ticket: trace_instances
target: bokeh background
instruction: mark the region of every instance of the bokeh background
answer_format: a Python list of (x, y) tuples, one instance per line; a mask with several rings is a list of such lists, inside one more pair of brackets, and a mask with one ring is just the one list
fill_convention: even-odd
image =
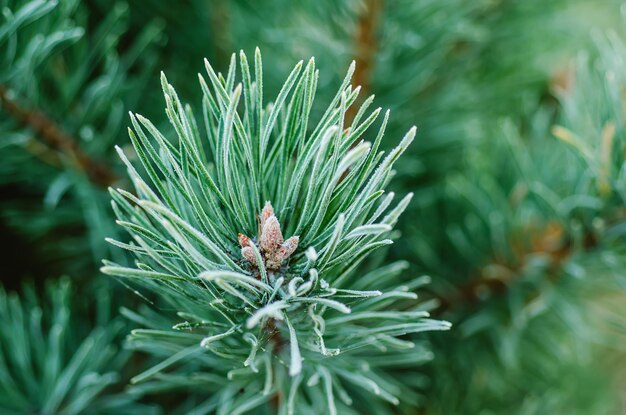
[[(626, 7), (618, 0), (412, 0), (290, 1), (198, 0), (58, 1), (0, 0), (0, 277), (6, 292), (46, 293), (48, 283), (62, 277), (73, 282), (67, 302), (73, 304), (78, 334), (117, 318), (119, 306), (143, 301), (122, 285), (98, 273), (101, 259), (127, 260), (103, 240), (117, 234), (106, 188), (129, 186), (113, 145), (128, 147), (128, 111), (141, 113), (168, 131), (158, 73), (163, 70), (184, 101), (199, 108), (202, 94), (196, 79), (206, 57), (218, 71), (227, 71), (232, 52), (262, 50), (267, 96), (275, 96), (294, 63), (314, 56), (320, 71), (318, 102), (325, 102), (334, 93), (352, 59), (357, 63), (354, 84), (376, 97), (374, 105), (390, 109), (392, 114), (383, 147), (392, 147), (413, 124), (418, 126), (417, 140), (399, 163), (391, 188), (399, 192), (415, 192), (413, 202), (401, 220), (399, 237), (385, 258), (407, 261), (402, 272), (430, 275), (432, 282), (421, 296), (431, 301), (432, 314), (455, 324), (451, 332), (420, 337), (432, 354), (419, 374), (424, 414), (626, 414), (625, 294), (626, 224), (624, 171), (626, 99)], [(158, 404), (167, 409), (173, 402), (165, 398)]]

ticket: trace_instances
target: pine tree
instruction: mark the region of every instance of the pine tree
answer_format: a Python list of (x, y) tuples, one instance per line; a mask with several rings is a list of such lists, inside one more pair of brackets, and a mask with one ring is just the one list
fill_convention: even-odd
[[(377, 0), (300, 2), (228, 0), (167, 2), (0, 0), (0, 234), (2, 269), (0, 352), (0, 412), (17, 413), (323, 413), (400, 413), (451, 414), (620, 413), (623, 366), (623, 274), (624, 47), (623, 16), (620, 0), (432, 1)], [(263, 71), (258, 62), (230, 58), (233, 50), (253, 51), (258, 45), (264, 54)], [(420, 127), (414, 143), (399, 139), (413, 123)], [(190, 106), (181, 104), (167, 80), (158, 81), (161, 68)], [(97, 262), (106, 257), (104, 271), (121, 277), (98, 276)], [(356, 61), (351, 80), (343, 77), (352, 60)], [(370, 109), (375, 104), (391, 110), (392, 116)], [(292, 71), (294, 61), (316, 58)], [(392, 197), (387, 188), (414, 198)], [(56, 353), (55, 341), (63, 342), (64, 354)], [(215, 69), (202, 68), (205, 56)], [(193, 73), (203, 71), (200, 87)]]

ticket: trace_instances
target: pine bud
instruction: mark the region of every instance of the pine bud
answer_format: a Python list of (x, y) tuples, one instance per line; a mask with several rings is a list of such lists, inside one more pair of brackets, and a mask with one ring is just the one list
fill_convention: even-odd
[(284, 241), (282, 233), (280, 228), (280, 224), (277, 218), (273, 214), (268, 217), (263, 226), (260, 237), (260, 245), (262, 250), (266, 252), (274, 252), (280, 248)]
[(274, 211), (272, 206), (270, 202), (268, 200), (262, 210), (260, 220), (260, 226), (262, 230), (267, 220), (270, 216), (274, 216)]
[(281, 261), (286, 259), (291, 256), (298, 246), (299, 240), (299, 236), (293, 236), (285, 241), (282, 245), (278, 252), (278, 257)]
[(250, 238), (245, 235), (241, 233), (239, 233), (238, 236), (238, 241), (241, 247), (244, 248), (249, 246), (251, 241)]
[(257, 260), (256, 256), (252, 247), (248, 246), (241, 248), (241, 253), (244, 258), (254, 266), (258, 265), (257, 264)]

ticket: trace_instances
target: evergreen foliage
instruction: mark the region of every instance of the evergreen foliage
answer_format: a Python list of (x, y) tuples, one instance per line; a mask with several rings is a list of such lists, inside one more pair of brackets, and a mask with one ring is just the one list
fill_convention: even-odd
[[(118, 51), (122, 37), (128, 29), (128, 6), (120, 2), (97, 24), (90, 23), (88, 9), (81, 1), (6, 0), (0, 4), (3, 10), (0, 34), (0, 123), (3, 133), (0, 179), (10, 199), (2, 202), (2, 221), (21, 235), (27, 235), (29, 248), (37, 255), (39, 245), (44, 245), (46, 250), (40, 253), (44, 266), (59, 273), (79, 274), (93, 269), (98, 261), (109, 253), (103, 238), (114, 233), (107, 204), (106, 187), (120, 179), (116, 167), (108, 164), (115, 154), (113, 146), (124, 134), (126, 107), (137, 105), (154, 64), (153, 50), (159, 37), (160, 27), (149, 23), (123, 52)], [(27, 264), (15, 264), (25, 268), (24, 272), (41, 273)], [(34, 198), (42, 199), (44, 208), (30, 206)], [(57, 244), (51, 244), (49, 240), (51, 233), (58, 237)]]
[[(617, 68), (614, 61), (624, 54), (623, 44), (614, 32), (596, 39), (597, 57), (582, 52), (553, 87), (559, 102), (558, 114), (546, 103), (536, 110), (525, 129), (515, 126), (509, 119), (502, 122), (498, 137), (471, 153), (473, 169), (449, 178), (445, 188), (447, 229), (440, 242), (461, 261), (452, 268), (441, 262), (431, 265), (443, 278), (434, 278), (436, 296), (443, 301), (438, 315), (455, 322), (455, 342), (435, 340), (435, 350), (445, 347), (451, 360), (436, 361), (433, 370), (435, 396), (447, 396), (431, 404), (432, 413), (475, 413), (484, 408), (484, 400), (488, 400), (493, 413), (619, 413), (620, 401), (615, 399), (615, 379), (607, 375), (607, 359), (623, 341), (621, 310), (610, 298), (622, 296), (624, 259), (622, 248), (624, 223), (622, 189), (624, 167), (623, 116), (623, 98), (615, 94), (624, 88), (623, 68)], [(559, 384), (559, 393), (545, 394), (545, 390)], [(458, 379), (472, 379), (471, 387), (463, 387)], [(476, 360), (468, 362), (461, 356), (469, 352)], [(594, 379), (591, 385), (581, 386), (581, 379)], [(418, 248), (417, 255), (430, 254)]]
[(123, 326), (119, 322), (100, 325), (88, 330), (76, 321), (76, 315), (81, 315), (71, 304), (72, 289), (68, 279), (46, 285), (44, 302), (39, 301), (32, 286), (25, 287), (23, 298), (0, 289), (0, 321), (3, 328), (0, 334), (0, 409), (2, 413), (20, 415), (29, 413), (73, 415), (87, 413), (104, 415), (142, 413), (155, 413), (154, 408), (136, 403), (134, 395), (123, 392), (124, 381), (119, 377), (128, 357), (128, 353), (120, 353), (115, 344), (115, 340), (120, 334)]
[[(548, 0), (408, 1), (402, 0), (316, 1), (180, 0), (175, 6), (159, 0), (0, 0), (0, 256), (3, 272), (0, 293), (0, 413), (160, 413), (165, 414), (246, 413), (611, 414), (623, 412), (624, 345), (624, 91), (626, 86), (624, 8), (620, 1)], [(258, 45), (261, 54), (231, 56), (232, 50), (254, 51)], [(97, 264), (105, 258), (104, 272), (120, 278), (98, 275)]]
[[(317, 124), (308, 126), (319, 76), (312, 58), (306, 66), (298, 62), (272, 104), (264, 104), (262, 59), (257, 49), (252, 70), (244, 53), (240, 53), (241, 83), (236, 85), (236, 62), (234, 54), (226, 77), (215, 73), (209, 62), (205, 62), (209, 83), (199, 76), (204, 94), (202, 116), (205, 132), (201, 132), (189, 106), (184, 106), (163, 74), (162, 81), (168, 117), (177, 134), (176, 140), (166, 139), (147, 118), (133, 114), (131, 139), (148, 181), (144, 180), (122, 150), (118, 150), (130, 173), (136, 195), (120, 189), (112, 192), (118, 221), (134, 238), (133, 244), (110, 240), (138, 257), (134, 268), (106, 262), (102, 272), (138, 281), (166, 300), (176, 313), (170, 313), (168, 326), (151, 325), (133, 331), (130, 344), (164, 360), (132, 379), (136, 383), (150, 380), (149, 388), (184, 387), (203, 390), (208, 399), (193, 409), (193, 413), (242, 413), (269, 402), (268, 408), (287, 413), (321, 412), (336, 413), (352, 406), (357, 413), (376, 407), (379, 414), (391, 410), (370, 399), (354, 399), (368, 393), (392, 405), (418, 403), (411, 379), (393, 374), (394, 369), (421, 364), (431, 353), (401, 337), (414, 332), (448, 329), (447, 324), (429, 318), (413, 291), (427, 281), (424, 277), (406, 278), (401, 265), (375, 269), (364, 275), (354, 271), (370, 252), (393, 241), (387, 238), (412, 195), (394, 203), (394, 193), (383, 194), (394, 164), (413, 139), (416, 129), (411, 129), (388, 156), (379, 150), (389, 112), (384, 118), (372, 144), (361, 138), (380, 114), (380, 108), (368, 114), (369, 98), (348, 125), (344, 117), (360, 91), (350, 86), (353, 66)], [(153, 320), (145, 317), (134, 319), (141, 324)]]

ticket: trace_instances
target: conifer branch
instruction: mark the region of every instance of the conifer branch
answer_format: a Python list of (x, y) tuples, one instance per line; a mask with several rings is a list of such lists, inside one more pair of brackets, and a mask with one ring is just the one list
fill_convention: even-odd
[(116, 342), (123, 330), (121, 321), (110, 322), (91, 328), (82, 311), (73, 304), (76, 293), (67, 277), (57, 281), (47, 281), (41, 300), (33, 286), (25, 284), (21, 295), (8, 292), (0, 285), (0, 323), (3, 328), (0, 332), (0, 364), (1, 371), (0, 394), (0, 414), (82, 414), (109, 415), (113, 413), (137, 413), (149, 415), (158, 415), (157, 407), (140, 404), (135, 397), (124, 392), (125, 379), (122, 373), (130, 355), (119, 351)]
[[(133, 238), (130, 243), (108, 240), (137, 257), (136, 266), (128, 267), (105, 261), (102, 272), (136, 282), (149, 289), (177, 310), (176, 315), (161, 315), (166, 324), (134, 330), (129, 341), (136, 348), (166, 359), (134, 378), (138, 390), (181, 386), (215, 396), (222, 404), (218, 413), (236, 413), (264, 405), (279, 406), (282, 413), (322, 413), (353, 405), (345, 393), (335, 396), (335, 388), (358, 389), (380, 398), (375, 413), (391, 412), (394, 405), (415, 402), (415, 392), (392, 376), (395, 361), (404, 367), (422, 362), (425, 351), (406, 339), (407, 334), (450, 328), (448, 323), (434, 320), (414, 302), (407, 308), (404, 302), (418, 298), (413, 291), (425, 283), (424, 279), (405, 277), (400, 267), (381, 268), (365, 275), (354, 272), (373, 250), (391, 244), (390, 233), (411, 199), (411, 193), (392, 206), (393, 192), (382, 198), (394, 164), (414, 138), (416, 128), (411, 128), (397, 147), (385, 155), (378, 150), (387, 122), (387, 115), (370, 145), (361, 138), (381, 112), (377, 110), (363, 120), (356, 116), (353, 128), (346, 128), (346, 111), (356, 102), (359, 90), (350, 87), (353, 66), (315, 127), (310, 119), (318, 73), (313, 60), (297, 63), (271, 106), (263, 103), (261, 54), (257, 49), (252, 70), (243, 51), (238, 65), (234, 55), (226, 77), (215, 72), (207, 60), (208, 82), (202, 77), (204, 131), (199, 128), (190, 106), (183, 105), (172, 85), (161, 75), (167, 115), (175, 130), (178, 146), (168, 139), (146, 118), (131, 113), (132, 129), (129, 133), (145, 176), (118, 150), (135, 187), (135, 194), (112, 188), (113, 207), (119, 222)], [(185, 367), (194, 366), (194, 372), (220, 379), (208, 385), (201, 383)], [(241, 70), (242, 84), (235, 83), (237, 65)], [(231, 400), (231, 389), (244, 392)], [(323, 398), (310, 401), (310, 392)], [(141, 326), (147, 319), (133, 318)], [(355, 401), (354, 408), (367, 409)]]

